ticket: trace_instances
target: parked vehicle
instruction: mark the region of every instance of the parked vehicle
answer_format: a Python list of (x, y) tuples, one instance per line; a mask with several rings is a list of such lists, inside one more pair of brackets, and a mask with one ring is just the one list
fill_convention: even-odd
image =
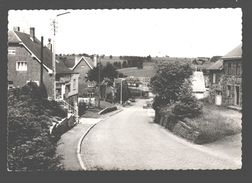
[(128, 100), (131, 102), (136, 102), (135, 98), (132, 98)]

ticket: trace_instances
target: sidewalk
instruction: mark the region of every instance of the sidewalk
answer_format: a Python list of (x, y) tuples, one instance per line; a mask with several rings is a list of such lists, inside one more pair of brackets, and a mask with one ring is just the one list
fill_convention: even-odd
[(120, 107), (118, 110), (103, 115), (102, 114), (100, 118), (82, 118), (78, 119), (80, 120), (79, 124), (78, 124), (68, 131), (62, 135), (60, 139), (57, 144), (57, 154), (62, 155), (62, 161), (61, 161), (64, 166), (65, 171), (82, 171), (82, 169), (78, 160), (77, 153), (78, 144), (80, 139), (87, 131), (91, 126), (99, 122), (104, 119), (106, 119), (115, 114), (116, 114), (122, 110)]
[(63, 155), (61, 156), (63, 157), (62, 164), (64, 165), (64, 169), (68, 171), (78, 171), (78, 170), (82, 171), (82, 169), (79, 163), (77, 156), (77, 148), (79, 140), (86, 131), (95, 123), (99, 122), (100, 118), (81, 118), (80, 121), (80, 123), (75, 126), (71, 129), (62, 135), (60, 140), (58, 141), (57, 148), (57, 154)]

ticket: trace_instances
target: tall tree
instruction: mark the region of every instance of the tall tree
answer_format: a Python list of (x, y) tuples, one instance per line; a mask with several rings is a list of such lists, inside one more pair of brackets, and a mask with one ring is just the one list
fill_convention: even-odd
[(178, 100), (178, 95), (180, 91), (180, 89), (185, 80), (191, 76), (193, 71), (190, 65), (177, 62), (174, 63), (170, 63), (160, 66), (156, 74), (151, 80), (151, 86), (153, 91), (157, 96), (156, 100), (157, 98), (158, 104), (157, 102), (156, 106), (171, 104), (176, 101)]

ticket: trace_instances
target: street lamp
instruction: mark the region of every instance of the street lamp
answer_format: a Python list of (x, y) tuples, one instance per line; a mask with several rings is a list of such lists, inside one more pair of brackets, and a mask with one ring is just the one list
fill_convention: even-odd
[(102, 81), (100, 81), (101, 77), (100, 79), (101, 75), (100, 71), (101, 72), (100, 70), (101, 68), (100, 69), (101, 64), (100, 57), (97, 58), (98, 62), (98, 108), (100, 108), (101, 93), (101, 86), (100, 82)]
[(53, 30), (53, 38), (52, 53), (52, 60), (53, 76), (53, 99), (56, 100), (56, 60), (55, 56), (56, 52), (56, 31), (57, 25), (56, 27), (57, 20), (56, 22), (57, 18), (57, 17), (67, 14), (71, 13), (69, 12), (63, 12), (65, 13), (58, 14), (55, 16), (52, 22)]

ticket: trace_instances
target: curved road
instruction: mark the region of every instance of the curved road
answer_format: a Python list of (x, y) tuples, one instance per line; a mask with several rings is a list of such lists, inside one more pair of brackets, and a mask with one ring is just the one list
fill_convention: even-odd
[(167, 130), (157, 124), (153, 123), (154, 112), (150, 109), (143, 109), (146, 100), (138, 100), (132, 107), (126, 108), (121, 112), (102, 122), (97, 124), (89, 133), (82, 142), (81, 153), (82, 160), (88, 170), (124, 170), (177, 169), (234, 169), (241, 168), (240, 162), (235, 161), (224, 154), (213, 152), (211, 150), (199, 145), (192, 144), (174, 135)]

